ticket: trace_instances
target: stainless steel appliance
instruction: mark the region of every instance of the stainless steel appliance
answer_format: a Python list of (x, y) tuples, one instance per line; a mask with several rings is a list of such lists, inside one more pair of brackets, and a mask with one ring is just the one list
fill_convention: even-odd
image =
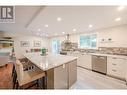
[(100, 73), (105, 74), (107, 73), (107, 57), (105, 56), (101, 56), (93, 55), (92, 58), (92, 70)]
[(67, 55), (67, 52), (70, 51), (76, 50), (78, 47), (78, 43), (74, 43), (70, 41), (69, 34), (68, 35), (67, 33), (66, 38), (61, 44), (61, 49), (60, 54)]

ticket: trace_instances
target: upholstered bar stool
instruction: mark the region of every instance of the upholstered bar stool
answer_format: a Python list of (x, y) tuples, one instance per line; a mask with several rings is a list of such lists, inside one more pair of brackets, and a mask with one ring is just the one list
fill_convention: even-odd
[[(29, 70), (35, 67), (34, 66), (32, 63), (33, 62), (31, 62), (26, 58), (19, 58), (18, 60), (21, 62), (23, 66), (23, 70), (26, 71), (24, 70)], [(16, 63), (13, 63), (12, 76), (13, 78), (15, 71), (15, 65), (14, 64)]]
[[(45, 72), (40, 69), (37, 67), (29, 71), (28, 69), (28, 71), (24, 71), (23, 68), (23, 67), (22, 63), (18, 60), (16, 60), (15, 69), (16, 67), (17, 79), (17, 84), (16, 88), (22, 88), (23, 86), (23, 85), (36, 81), (37, 85), (38, 83), (39, 78), (40, 79), (44, 78), (45, 76)], [(44, 80), (42, 81), (40, 81), (42, 82), (38, 84), (41, 84), (42, 84)]]
[(31, 62), (26, 58), (21, 58), (18, 60), (22, 63), (24, 71), (26, 70), (30, 70), (34, 68), (34, 65), (31, 63), (33, 62)]

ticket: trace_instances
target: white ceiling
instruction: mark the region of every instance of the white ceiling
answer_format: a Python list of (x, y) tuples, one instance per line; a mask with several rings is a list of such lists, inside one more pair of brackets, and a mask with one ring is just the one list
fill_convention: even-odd
[[(65, 34), (69, 34), (82, 32), (86, 32), (98, 29), (106, 28), (119, 25), (126, 24), (127, 24), (127, 10), (126, 6), (123, 10), (119, 11), (118, 10), (118, 6), (61, 6), (43, 7), (33, 7), (27, 6), (29, 7), (16, 7), (16, 23), (12, 24), (0, 24), (0, 30), (3, 31), (10, 33), (17, 34), (36, 35), (38, 34), (38, 36), (44, 36), (48, 35), (48, 37), (50, 37), (58, 35), (63, 35), (62, 32), (65, 32)], [(121, 20), (116, 22), (115, 19), (115, 18), (119, 18), (117, 17), (121, 17)], [(93, 26), (92, 28), (88, 28), (89, 24), (92, 24)], [(59, 16), (62, 20), (61, 21), (57, 21), (57, 19)], [(43, 26), (48, 23), (48, 27)], [(71, 31), (74, 29), (76, 29), (76, 31)], [(40, 31), (37, 30), (40, 29)]]
[(38, 7), (32, 6), (26, 7), (28, 6), (17, 6), (19, 7), (15, 7), (15, 23), (0, 23), (0, 32), (3, 31), (1, 32), (6, 32), (7, 33), (11, 36), (24, 35), (29, 35), (30, 34), (26, 28), (26, 27), (35, 16), (36, 12), (37, 14), (39, 10), (41, 10), (39, 6)]

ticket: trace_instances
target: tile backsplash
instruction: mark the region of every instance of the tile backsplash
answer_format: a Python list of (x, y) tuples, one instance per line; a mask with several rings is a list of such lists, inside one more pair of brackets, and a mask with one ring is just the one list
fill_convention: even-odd
[(119, 47), (99, 47), (98, 50), (101, 51), (108, 53), (119, 54), (127, 54), (127, 48)]

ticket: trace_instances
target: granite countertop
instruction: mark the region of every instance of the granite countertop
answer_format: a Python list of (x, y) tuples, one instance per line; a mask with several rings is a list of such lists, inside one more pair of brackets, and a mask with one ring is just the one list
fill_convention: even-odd
[(94, 52), (84, 52), (76, 51), (72, 52), (72, 51), (68, 53), (81, 54), (87, 54), (101, 56), (114, 57), (115, 57), (127, 59), (127, 55), (121, 54), (108, 53), (104, 52), (98, 52), (100, 51)]
[(24, 53), (26, 54), (22, 54), (37, 66), (44, 71), (51, 69), (56, 67), (67, 63), (76, 59), (77, 59), (77, 57), (67, 56), (67, 55), (53, 54), (49, 54), (45, 56), (41, 56), (41, 54), (39, 53)]
[(108, 54), (104, 53), (90, 53), (88, 54), (94, 55), (101, 56), (114, 57), (120, 58), (127, 59), (127, 56), (121, 55)]

